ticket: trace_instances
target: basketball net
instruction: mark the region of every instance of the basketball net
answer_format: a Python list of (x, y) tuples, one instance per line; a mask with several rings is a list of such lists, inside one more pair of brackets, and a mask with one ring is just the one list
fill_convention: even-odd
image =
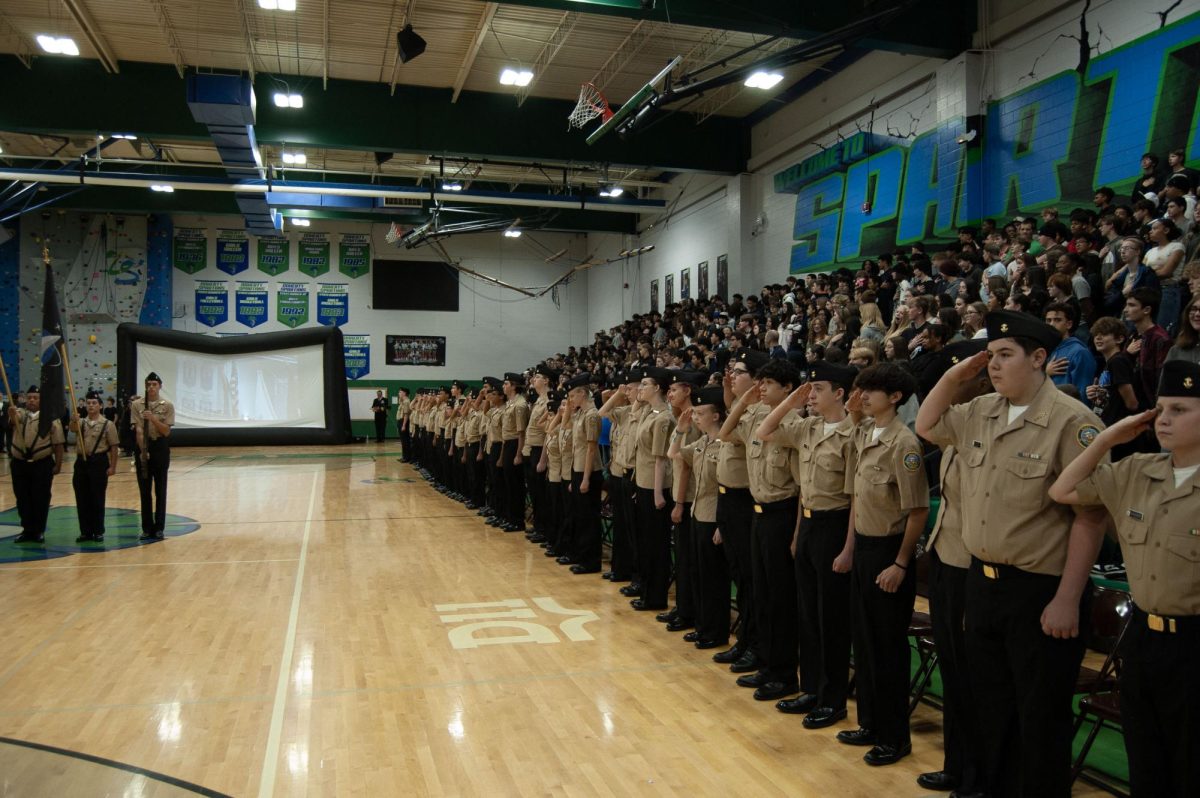
[(385, 239), (388, 244), (394, 244), (405, 234), (401, 227), (394, 222), (391, 222), (389, 230), (385, 236)]
[(598, 117), (602, 117), (602, 122), (606, 122), (614, 115), (604, 96), (596, 86), (590, 83), (582, 84), (576, 107), (568, 116), (569, 128), (582, 128), (589, 122)]

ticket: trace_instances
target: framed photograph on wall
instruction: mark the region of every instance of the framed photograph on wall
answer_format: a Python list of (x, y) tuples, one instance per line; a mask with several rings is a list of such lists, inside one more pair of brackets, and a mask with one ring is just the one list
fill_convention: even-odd
[(665, 304), (670, 306), (674, 301), (674, 273), (670, 273), (665, 276)]
[(659, 312), (659, 281), (655, 279), (650, 282), (650, 312)]
[(681, 269), (680, 278), (680, 301), (691, 298), (690, 281), (690, 268), (685, 268)]
[(697, 297), (698, 301), (704, 301), (708, 299), (708, 261), (699, 263), (698, 268)]
[(727, 255), (722, 255), (717, 258), (716, 292), (724, 301), (729, 302), (730, 298), (728, 292), (728, 259)]

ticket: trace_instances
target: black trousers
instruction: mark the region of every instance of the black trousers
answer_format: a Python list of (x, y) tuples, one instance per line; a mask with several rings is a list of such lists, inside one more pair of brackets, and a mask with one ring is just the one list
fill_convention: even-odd
[(501, 459), (501, 464), (505, 489), (505, 511), (503, 515), (504, 519), (511, 523), (525, 528), (525, 494), (524, 477), (522, 465), (514, 462), (516, 456), (519, 452), (519, 439), (503, 440)]
[(532, 509), (533, 523), (534, 532), (543, 533), (545, 529), (546, 478), (544, 473), (537, 473), (537, 465), (541, 457), (543, 446), (531, 446), (530, 456), (523, 458), (524, 478), (526, 488), (528, 492)]
[(487, 464), (489, 483), (487, 505), (501, 518), (505, 517), (506, 495), (501, 467), (502, 444), (497, 442), (492, 444), (489, 451), (485, 457)]
[(1136, 608), (1122, 644), (1123, 665), (1120, 675), (1122, 721), (1130, 771), (1132, 797), (1200, 795), (1200, 687), (1196, 679), (1196, 665), (1200, 660), (1200, 623), (1191, 617), (1173, 633), (1151, 631), (1142, 610)]
[(632, 570), (630, 562), (632, 555), (630, 544), (624, 494), (626, 490), (627, 481), (624, 476), (616, 476), (609, 474), (606, 484), (612, 515), (612, 532), (611, 569), (613, 573), (627, 578)]
[(170, 462), (170, 451), (166, 439), (161, 438), (149, 442), (148, 447), (149, 458), (147, 462), (140, 462), (140, 450), (135, 449), (134, 457), (139, 459), (136, 471), (140, 497), (141, 515), (141, 525), (143, 533), (162, 533), (165, 527), (168, 473)]
[(377, 442), (380, 442), (384, 441), (386, 432), (387, 418), (386, 413), (375, 413), (374, 418), (375, 433)]
[[(1080, 624), (1081, 635), (1073, 639), (1057, 639), (1043, 633), (1040, 621), (1043, 610), (1056, 594), (1060, 577), (1005, 569), (1000, 579), (989, 579), (975, 559), (968, 571), (965, 590), (966, 645), (973, 690), (981, 721), (979, 740), (981, 780), (978, 788), (995, 798), (1010, 796), (1069, 797), (1073, 728), (1073, 691), (1085, 648), (1086, 621)], [(1083, 590), (1079, 618), (1089, 619), (1091, 590)]]
[(620, 480), (615, 492), (623, 522), (619, 537), (614, 527), (613, 555), (612, 568), (616, 574), (638, 581), (640, 577), (637, 543), (636, 484), (631, 469)]
[(558, 507), (558, 525), (551, 540), (554, 552), (561, 556), (570, 556), (570, 551), (573, 541), (574, 520), (571, 501), (573, 495), (568, 489), (569, 481), (561, 481), (555, 484)]
[(793, 499), (754, 513), (752, 531), (752, 562), (756, 608), (765, 658), (763, 668), (769, 680), (791, 684), (797, 682), (799, 631), (795, 570), (790, 551), (790, 545), (795, 527), (798, 501)]
[(600, 516), (601, 492), (603, 485), (603, 472), (595, 471), (590, 474), (588, 493), (581, 493), (580, 488), (583, 472), (572, 471), (570, 499), (573, 522), (572, 543), (566, 554), (587, 569), (600, 568), (602, 555), (602, 532)]
[(810, 517), (801, 517), (794, 564), (800, 624), (799, 644), (800, 658), (800, 680), (802, 691), (818, 696), (818, 706), (840, 709), (846, 706), (851, 644), (851, 574), (833, 572), (832, 564), (845, 545), (849, 521), (849, 508), (843, 510), (811, 512)]
[(654, 500), (654, 490), (638, 487), (636, 491), (637, 544), (642, 590), (641, 596), (647, 606), (666, 608), (671, 577), (670, 523), (671, 499), (669, 489), (663, 491), (666, 503), (662, 509), (656, 508)]
[(930, 558), (929, 577), (929, 604), (933, 636), (939, 656), (938, 664), (943, 686), (944, 771), (956, 779), (963, 793), (976, 793), (979, 772), (978, 725), (975, 700), (971, 689), (964, 631), (966, 569), (947, 565), (931, 550), (925, 555)]
[(402, 453), (402, 462), (412, 462), (411, 440), (411, 436), (409, 431), (403, 427), (403, 419), (397, 422), (397, 431), (398, 437), (401, 443)]
[(467, 443), (465, 452), (466, 460), (465, 468), (466, 480), (466, 495), (471, 502), (476, 503), (479, 489), (479, 470), (477, 466), (477, 459), (479, 452), (479, 442)]
[(54, 464), (54, 456), (49, 456), (33, 462), (13, 458), (11, 465), (12, 483), (22, 527), (22, 534), (31, 537), (44, 535), (50, 506)]
[(547, 480), (545, 494), (546, 499), (545, 508), (545, 529), (544, 534), (547, 539), (547, 547), (553, 549), (556, 545), (561, 527), (562, 503), (559, 489), (560, 483)]
[(765, 652), (762, 647), (754, 595), (753, 564), (751, 534), (754, 503), (748, 488), (721, 488), (718, 495), (717, 514), (717, 524), (723, 539), (723, 545), (737, 595), (736, 603), (739, 620), (739, 644), (755, 653), (761, 661), (765, 660)]
[(673, 524), (675, 588), (677, 613), (682, 619), (694, 621), (697, 614), (696, 581), (697, 581), (691, 512), (692, 504), (685, 502), (682, 509), (683, 517), (679, 524)]
[(728, 640), (730, 631), (730, 575), (723, 545), (713, 544), (712, 537), (718, 525), (714, 522), (703, 522), (692, 518), (692, 539), (697, 578), (695, 590), (697, 605), (695, 620), (697, 634), (700, 639), (706, 641), (724, 642)]
[(852, 578), (852, 619), (856, 675), (856, 694), (859, 726), (876, 732), (878, 743), (900, 747), (910, 744), (908, 705), (910, 681), (910, 651), (907, 634), (915, 601), (915, 567), (909, 567), (896, 593), (886, 593), (875, 582), (878, 575), (895, 563), (904, 535), (868, 536), (856, 533)]
[(76, 458), (73, 469), (73, 483), (80, 532), (87, 535), (103, 535), (105, 531), (104, 518), (108, 477), (109, 457), (107, 453), (99, 453), (86, 457), (80, 456)]

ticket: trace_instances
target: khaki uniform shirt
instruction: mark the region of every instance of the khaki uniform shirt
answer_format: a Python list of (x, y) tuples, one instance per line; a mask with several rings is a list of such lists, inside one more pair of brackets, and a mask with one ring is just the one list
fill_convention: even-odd
[(54, 420), (47, 436), (41, 437), (37, 435), (40, 416), (40, 412), (31, 412), (25, 409), (18, 409), (16, 426), (12, 430), (12, 447), (14, 459), (35, 462), (53, 455), (54, 445), (65, 445), (65, 438), (60, 420)]
[(560, 472), (561, 462), (560, 435), (556, 432), (546, 436), (544, 447), (547, 463), (546, 473), (547, 481), (551, 483), (557, 483), (561, 482)]
[(944, 564), (960, 568), (969, 568), (971, 558), (962, 540), (962, 462), (953, 447), (948, 447), (943, 450), (940, 470), (940, 501), (938, 518), (928, 540), (926, 548), (935, 551)]
[[(672, 495), (676, 503), (691, 503), (695, 501), (696, 483), (696, 476), (693, 472), (687, 474), (686, 484), (680, 484), (684, 479), (684, 469), (675, 468), (673, 473), (672, 490)], [(692, 425), (679, 443), (681, 447), (695, 443), (702, 435), (696, 426)], [(690, 461), (687, 467), (691, 468)]]
[(503, 420), (501, 440), (506, 441), (518, 439), (527, 427), (530, 414), (530, 408), (524, 397), (518, 394), (507, 401), (504, 406), (502, 416)]
[(644, 406), (634, 408), (631, 404), (615, 408), (612, 413), (612, 430), (618, 431), (612, 450), (612, 456), (613, 462), (618, 463), (621, 476), (635, 468), (638, 436), (638, 430), (642, 416), (645, 410)]
[(1176, 488), (1171, 458), (1168, 454), (1132, 454), (1115, 463), (1101, 464), (1093, 474), (1077, 486), (1076, 491), (1085, 504), (1103, 504), (1115, 522), (1132, 597), (1137, 606), (1146, 612), (1169, 616), (1200, 616), (1200, 471)]
[(492, 408), (487, 411), (487, 440), (489, 448), (494, 444), (498, 444), (502, 442), (502, 416), (505, 406), (500, 404), (500, 406)]
[(94, 454), (107, 454), (108, 450), (119, 445), (119, 436), (116, 426), (102, 416), (94, 421), (88, 418), (81, 419), (80, 424), (84, 456), (90, 456)]
[(731, 440), (721, 441), (721, 449), (718, 460), (718, 480), (720, 485), (729, 488), (746, 488), (750, 485), (746, 462), (745, 448), (739, 438), (734, 435)]
[(715, 523), (718, 490), (717, 471), (722, 445), (720, 441), (707, 435), (702, 435), (695, 440), (680, 447), (680, 455), (691, 471), (694, 484), (694, 497), (692, 501), (692, 515), (695, 520), (707, 523)]
[(396, 420), (402, 422), (404, 419), (409, 417), (411, 412), (411, 400), (404, 398), (400, 398), (397, 403)]
[(149, 409), (159, 421), (171, 428), (175, 425), (175, 410), (173, 405), (169, 400), (161, 399), (148, 403), (146, 399), (143, 397), (131, 402), (130, 426), (135, 430), (149, 428), (149, 441), (157, 440), (160, 436), (155, 426), (142, 419), (141, 415), (144, 409)]
[(467, 441), (468, 445), (478, 443), (482, 437), (482, 427), (483, 411), (473, 408), (467, 412), (465, 423)]
[[(665, 459), (669, 449), (671, 432), (674, 428), (674, 420), (669, 408), (665, 405), (658, 410), (647, 406), (643, 411), (636, 430), (635, 479), (638, 488), (653, 490), (655, 485), (655, 469), (657, 458), (661, 457)], [(662, 485), (664, 493), (670, 490), (672, 482), (672, 470), (668, 459), (665, 464), (664, 476)]]
[(549, 401), (548, 396), (539, 396), (530, 411), (525, 433), (525, 442), (522, 453), (526, 458), (532, 454), (532, 448), (544, 446), (546, 436), (542, 425), (542, 421), (548, 411)]
[(570, 482), (572, 478), (573, 454), (573, 442), (572, 429), (564, 426), (554, 433), (559, 437), (560, 460), (559, 473), (559, 478), (561, 482)]
[[(575, 472), (583, 473), (586, 463), (586, 455), (589, 448), (596, 447), (599, 439), (600, 427), (600, 418), (597, 410), (590, 404), (581, 411), (576, 411), (573, 416), (571, 429), (573, 460), (571, 469)], [(592, 472), (601, 470), (600, 458), (598, 451), (593, 455)]]
[(910, 510), (929, 507), (929, 491), (920, 442), (898, 415), (883, 431), (877, 440), (873, 440), (874, 422), (867, 420), (855, 430), (856, 463), (853, 471), (847, 471), (846, 491), (853, 494), (856, 532), (868, 536), (885, 536), (903, 533)]
[(454, 433), (454, 444), (456, 449), (466, 448), (467, 443), (467, 423), (468, 419), (464, 416), (457, 416), (453, 419)]
[(930, 431), (930, 440), (940, 446), (953, 445), (963, 461), (961, 496), (963, 540), (968, 552), (987, 563), (1009, 565), (1035, 573), (1060, 576), (1065, 563), (1072, 510), (1049, 499), (1048, 490), (1066, 465), (1088, 446), (1103, 426), (1099, 419), (1079, 401), (1058, 391), (1048, 378), (1023, 414), (1008, 424), (1009, 401), (998, 394), (988, 394), (963, 405), (952, 406)]
[(622, 436), (625, 429), (625, 423), (629, 416), (630, 406), (622, 406), (613, 409), (609, 415), (610, 423), (610, 430), (609, 434), (610, 446), (609, 474), (614, 477), (624, 477), (629, 465), (623, 460), (623, 445)]
[[(751, 494), (757, 503), (770, 503), (796, 497), (799, 492), (799, 486), (794, 477), (797, 451), (774, 440), (765, 442), (758, 439), (754, 433), (773, 409), (760, 401), (748, 406), (741, 417), (733, 433), (742, 443), (746, 452), (746, 464)], [(785, 422), (798, 416), (793, 409), (784, 417)]]
[(841, 510), (849, 507), (851, 496), (845, 491), (846, 473), (854, 471), (855, 453), (853, 438), (855, 427), (849, 416), (837, 424), (829, 434), (825, 434), (825, 420), (819, 416), (807, 418), (788, 415), (772, 437), (774, 442), (796, 450), (794, 479), (799, 483), (801, 502), (805, 509), (820, 511)]

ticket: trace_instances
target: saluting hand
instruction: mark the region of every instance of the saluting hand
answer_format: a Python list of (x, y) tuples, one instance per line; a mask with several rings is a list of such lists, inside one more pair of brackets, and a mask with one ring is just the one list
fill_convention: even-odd
[(794, 409), (801, 409), (806, 406), (809, 397), (812, 391), (812, 384), (806, 382), (789, 394), (786, 400), (788, 406)]
[(846, 409), (849, 414), (857, 416), (861, 416), (863, 411), (863, 392), (861, 388), (854, 388), (851, 392), (846, 402)]
[(1152, 427), (1159, 413), (1159, 409), (1156, 408), (1124, 418), (1102, 431), (1097, 439), (1105, 444), (1114, 446), (1130, 442)]
[(692, 407), (689, 406), (682, 411), (677, 422), (677, 429), (686, 433), (690, 428), (693, 417)]

